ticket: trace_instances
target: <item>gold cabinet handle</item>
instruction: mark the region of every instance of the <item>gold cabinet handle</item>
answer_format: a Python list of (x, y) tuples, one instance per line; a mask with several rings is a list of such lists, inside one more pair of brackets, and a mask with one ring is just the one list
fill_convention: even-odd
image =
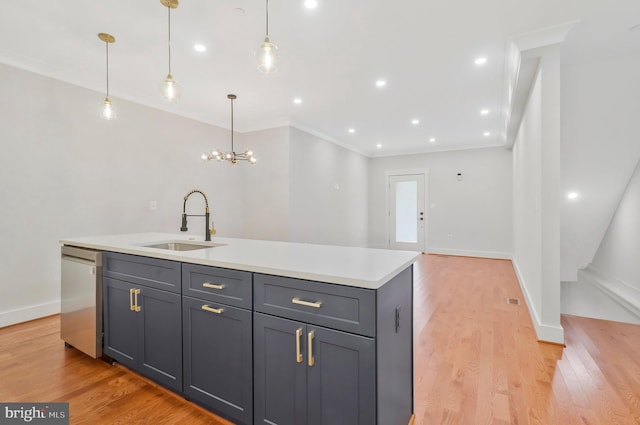
[(300, 305), (302, 305), (315, 308), (320, 308), (322, 304), (322, 302), (321, 301), (313, 302), (304, 301), (297, 297), (292, 299), (292, 303)]
[(134, 292), (135, 300), (134, 305), (134, 309), (136, 312), (140, 312), (141, 310), (141, 308), (138, 303), (138, 296), (141, 292), (141, 290), (139, 289), (135, 289)]
[(201, 308), (202, 310), (218, 314), (222, 314), (224, 311), (224, 309), (222, 308), (217, 309), (213, 308), (208, 305), (203, 305)]
[(315, 362), (315, 360), (313, 356), (313, 341), (315, 334), (314, 330), (308, 333), (308, 366), (314, 366)]
[(302, 363), (303, 361), (303, 356), (301, 352), (301, 340), (303, 331), (302, 328), (300, 328), (296, 330), (296, 359), (297, 363)]
[(134, 301), (133, 299), (135, 290), (136, 289), (132, 288), (130, 290), (130, 309), (131, 311), (135, 311)]
[(223, 284), (213, 284), (209, 282), (205, 282), (202, 286), (206, 288), (221, 290), (225, 288), (225, 285)]

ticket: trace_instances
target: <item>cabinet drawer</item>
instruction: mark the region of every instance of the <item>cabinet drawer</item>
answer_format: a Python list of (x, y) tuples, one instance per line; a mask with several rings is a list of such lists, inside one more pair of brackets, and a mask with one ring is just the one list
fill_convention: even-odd
[(366, 289), (269, 275), (254, 274), (254, 310), (261, 312), (339, 330), (374, 337), (375, 333), (375, 291)]
[(179, 262), (161, 259), (119, 253), (105, 252), (103, 255), (103, 275), (128, 282), (155, 288), (180, 294), (181, 266)]
[(251, 309), (252, 301), (252, 274), (248, 272), (232, 270), (208, 266), (204, 266), (191, 264), (183, 264), (182, 271), (182, 290), (184, 295), (225, 304), (242, 308)]

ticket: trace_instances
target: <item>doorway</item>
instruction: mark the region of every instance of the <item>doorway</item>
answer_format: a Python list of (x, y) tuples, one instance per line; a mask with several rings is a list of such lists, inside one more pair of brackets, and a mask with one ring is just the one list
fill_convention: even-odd
[(414, 173), (403, 173), (397, 172), (387, 174), (388, 206), (387, 222), (389, 248), (394, 249), (425, 252), (426, 223), (427, 219), (425, 209), (425, 188), (426, 172)]

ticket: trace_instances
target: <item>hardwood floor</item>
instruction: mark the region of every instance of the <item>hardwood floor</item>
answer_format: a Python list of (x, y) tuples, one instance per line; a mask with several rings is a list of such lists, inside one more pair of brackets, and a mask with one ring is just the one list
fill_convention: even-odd
[[(640, 326), (569, 316), (562, 317), (567, 347), (538, 343), (510, 261), (427, 255), (423, 255), (415, 267), (415, 425), (448, 424), (481, 425), (485, 424), (604, 425), (640, 425)], [(66, 349), (59, 337), (59, 315), (0, 329), (0, 401), (69, 401), (72, 424), (231, 424), (128, 371), (88, 357), (74, 349)], [(520, 298), (521, 305), (507, 304), (507, 298)]]
[[(566, 347), (537, 342), (530, 317), (510, 261), (428, 255), (424, 255), (415, 269), (415, 398), (416, 424), (458, 424), (481, 425), (486, 424), (605, 425), (609, 424), (640, 425), (640, 326), (571, 316), (562, 316)], [(507, 304), (507, 298), (520, 298), (521, 305)]]

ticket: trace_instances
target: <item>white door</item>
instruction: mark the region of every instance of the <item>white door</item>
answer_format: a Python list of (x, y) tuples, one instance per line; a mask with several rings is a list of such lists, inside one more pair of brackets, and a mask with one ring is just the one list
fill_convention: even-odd
[(425, 234), (424, 193), (424, 175), (419, 173), (414, 175), (389, 175), (389, 182), (389, 247), (393, 249), (410, 250), (424, 252), (425, 246), (424, 242)]

